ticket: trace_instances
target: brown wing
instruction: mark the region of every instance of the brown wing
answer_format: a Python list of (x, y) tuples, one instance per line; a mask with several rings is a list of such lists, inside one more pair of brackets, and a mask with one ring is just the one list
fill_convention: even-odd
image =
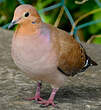
[(55, 28), (51, 27), (52, 33), (51, 31), (52, 40), (54, 48), (56, 51), (58, 58), (58, 62), (57, 66), (59, 70), (67, 75), (72, 75), (78, 72), (82, 69), (85, 64), (86, 60), (85, 51), (75, 39), (66, 32), (62, 30)]

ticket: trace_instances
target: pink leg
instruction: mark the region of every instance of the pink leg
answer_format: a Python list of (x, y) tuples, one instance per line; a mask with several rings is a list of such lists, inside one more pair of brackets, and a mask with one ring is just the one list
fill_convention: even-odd
[(43, 100), (40, 96), (41, 83), (42, 82), (38, 82), (36, 91), (35, 96), (31, 98), (27, 98), (27, 100), (31, 100), (42, 101)]
[(54, 98), (56, 94), (56, 93), (58, 90), (58, 88), (53, 88), (52, 92), (48, 100), (43, 100), (38, 102), (41, 104), (45, 104), (43, 105), (47, 106), (51, 105), (55, 107), (56, 105), (54, 103)]

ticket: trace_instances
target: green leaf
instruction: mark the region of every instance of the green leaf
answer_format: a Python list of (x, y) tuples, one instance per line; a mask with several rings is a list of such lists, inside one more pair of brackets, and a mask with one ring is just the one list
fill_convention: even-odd
[(95, 37), (92, 42), (93, 43), (97, 44), (101, 44), (101, 37)]

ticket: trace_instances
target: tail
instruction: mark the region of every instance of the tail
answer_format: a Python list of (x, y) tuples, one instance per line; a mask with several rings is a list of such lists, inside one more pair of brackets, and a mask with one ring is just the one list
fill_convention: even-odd
[(90, 66), (97, 66), (98, 64), (94, 61), (88, 56), (87, 55), (88, 62)]
[(86, 54), (86, 62), (84, 66), (81, 71), (82, 72), (86, 70), (89, 66), (95, 66), (99, 65), (88, 56)]
[[(85, 54), (86, 60), (84, 68), (86, 68), (90, 66), (97, 66), (98, 64), (94, 61), (87, 55), (85, 50), (84, 50)], [(84, 49), (83, 47), (81, 44), (80, 46)]]

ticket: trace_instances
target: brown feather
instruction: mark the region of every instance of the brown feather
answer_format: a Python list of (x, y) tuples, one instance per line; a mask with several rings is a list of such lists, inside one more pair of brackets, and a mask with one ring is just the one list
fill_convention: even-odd
[(58, 29), (54, 27), (54, 28), (49, 25), (49, 26), (51, 29), (52, 33), (50, 34), (52, 34), (51, 37), (53, 38), (51, 38), (53, 45), (53, 49), (55, 49), (57, 54), (58, 59), (58, 63), (57, 65), (58, 69), (62, 71), (67, 75), (72, 75), (80, 71), (81, 71), (81, 70), (84, 66), (86, 62), (86, 57), (85, 53), (86, 53), (84, 49), (73, 37), (74, 36), (71, 36), (66, 32), (62, 30)]

